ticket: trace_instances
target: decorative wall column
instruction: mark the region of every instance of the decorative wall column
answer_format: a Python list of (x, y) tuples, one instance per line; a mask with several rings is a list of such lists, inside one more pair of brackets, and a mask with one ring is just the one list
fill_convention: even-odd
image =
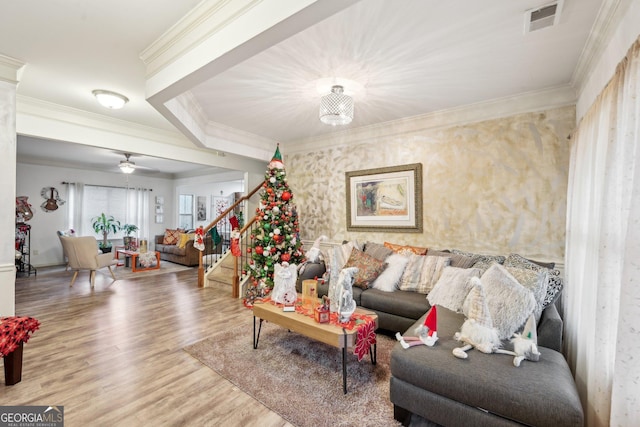
[(19, 79), (20, 71), (24, 64), (11, 58), (0, 55), (0, 180), (3, 184), (0, 189), (0, 316), (15, 316), (15, 208), (16, 186), (16, 89)]

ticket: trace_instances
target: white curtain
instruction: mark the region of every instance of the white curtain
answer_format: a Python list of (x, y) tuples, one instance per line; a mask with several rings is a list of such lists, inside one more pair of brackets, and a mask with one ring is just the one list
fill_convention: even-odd
[(66, 230), (74, 229), (77, 235), (85, 235), (85, 231), (81, 229), (81, 224), (84, 187), (84, 183), (67, 183), (67, 207)]
[(139, 229), (137, 235), (141, 238), (149, 238), (150, 228), (149, 199), (149, 190), (142, 188), (129, 188), (127, 191), (127, 201), (126, 222), (124, 223), (137, 225)]
[(626, 57), (618, 66), (612, 79), (580, 122), (573, 138), (569, 178), (565, 272), (566, 285), (563, 294), (566, 355), (574, 374), (583, 405), (588, 426), (635, 426), (640, 418), (640, 141), (640, 38), (631, 48)]

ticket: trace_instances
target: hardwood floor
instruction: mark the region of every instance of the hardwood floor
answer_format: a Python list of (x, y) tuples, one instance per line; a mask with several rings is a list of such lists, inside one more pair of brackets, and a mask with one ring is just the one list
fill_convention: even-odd
[[(239, 300), (232, 299), (230, 288), (197, 288), (197, 270), (115, 281), (107, 273), (97, 272), (95, 289), (90, 289), (88, 272), (81, 272), (73, 288), (69, 287), (71, 274), (62, 268), (46, 269), (40, 268), (36, 277), (16, 279), (16, 314), (36, 317), (42, 325), (24, 347), (22, 381), (14, 386), (4, 386), (4, 376), (0, 382), (0, 405), (64, 405), (66, 426), (141, 426), (146, 425), (233, 426), (292, 426), (286, 421), (182, 350), (186, 346), (225, 330), (228, 326), (242, 322), (252, 328), (252, 315)], [(248, 342), (238, 345), (252, 345)]]

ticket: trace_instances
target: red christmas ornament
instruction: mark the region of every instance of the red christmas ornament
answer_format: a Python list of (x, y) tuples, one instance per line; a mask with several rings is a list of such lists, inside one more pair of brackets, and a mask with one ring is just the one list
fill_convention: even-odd
[(288, 262), (290, 259), (290, 254), (288, 253), (284, 253), (283, 255), (282, 253), (281, 260), (284, 262)]
[(272, 247), (270, 252), (272, 253), (270, 254), (273, 254), (278, 250), (274, 247)]
[(258, 246), (255, 247), (255, 251), (258, 255), (262, 255), (264, 251), (263, 248), (264, 247)]
[(287, 191), (286, 191), (282, 193), (281, 198), (282, 200), (287, 201), (291, 199), (291, 193)]
[(246, 251), (250, 254), (252, 251), (252, 250), (249, 246)]
[(273, 189), (269, 187), (269, 188), (266, 189), (266, 192), (270, 194), (273, 193)]

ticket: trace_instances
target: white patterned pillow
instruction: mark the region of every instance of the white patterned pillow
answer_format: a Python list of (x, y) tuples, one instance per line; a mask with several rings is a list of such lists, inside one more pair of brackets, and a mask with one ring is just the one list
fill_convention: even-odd
[(370, 287), (386, 292), (393, 292), (398, 289), (398, 284), (404, 272), (405, 268), (409, 261), (408, 257), (401, 254), (392, 254), (387, 257), (385, 261), (387, 266), (384, 270), (375, 280)]
[(428, 295), (427, 298), (431, 306), (439, 305), (455, 312), (462, 312), (462, 305), (472, 287), (470, 280), (473, 277), (480, 277), (481, 270), (474, 268), (461, 268), (448, 266), (444, 268), (440, 277), (436, 284)]
[(547, 294), (548, 278), (548, 271), (537, 271), (524, 268), (511, 267), (507, 266), (506, 269), (520, 284), (532, 292), (536, 301), (536, 307), (534, 311), (536, 323), (540, 321), (541, 314), (544, 309), (544, 300)]
[(500, 339), (506, 339), (511, 337), (518, 329), (524, 325), (529, 316), (533, 313), (536, 306), (536, 301), (532, 292), (520, 284), (502, 265), (495, 263), (485, 271), (481, 277), (481, 281), (484, 288), (490, 313), (495, 327), (499, 333)]
[(419, 255), (411, 253), (407, 255), (409, 260), (398, 286), (400, 290), (416, 292), (424, 294), (428, 294), (435, 285), (440, 277), (443, 269), (450, 264), (452, 258), (444, 257)]
[(506, 266), (513, 267), (524, 268), (540, 272), (541, 271), (547, 271), (548, 275), (548, 280), (546, 294), (543, 303), (543, 307), (546, 307), (557, 300), (563, 288), (563, 280), (560, 276), (560, 271), (556, 269), (549, 269), (533, 262), (518, 254), (511, 253), (506, 259), (504, 265)]

